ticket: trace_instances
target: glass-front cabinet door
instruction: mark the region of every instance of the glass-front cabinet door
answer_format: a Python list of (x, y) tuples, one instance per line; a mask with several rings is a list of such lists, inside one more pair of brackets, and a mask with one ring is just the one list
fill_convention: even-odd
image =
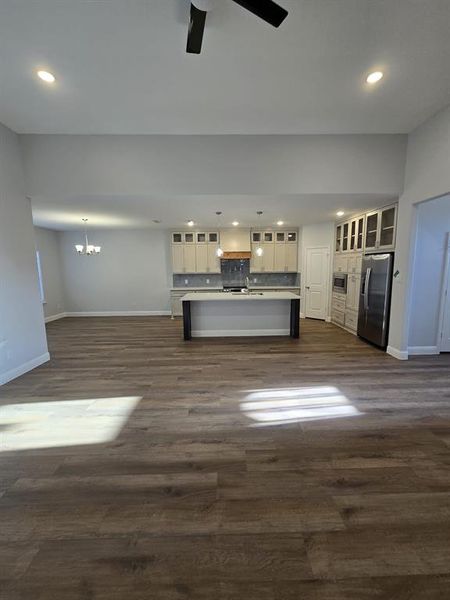
[(264, 242), (267, 243), (272, 243), (274, 238), (273, 233), (274, 232), (264, 232), (263, 239)]
[(379, 241), (378, 248), (383, 249), (392, 248), (395, 243), (396, 217), (396, 206), (392, 206), (381, 210), (380, 213), (380, 224)]
[(218, 232), (209, 232), (208, 235), (208, 243), (218, 243)]
[(297, 241), (297, 232), (287, 232), (287, 242), (291, 242), (296, 243)]
[(357, 229), (357, 220), (355, 219), (351, 221), (350, 226), (350, 250), (353, 251), (356, 249), (356, 244), (357, 232), (356, 227)]
[(184, 242), (187, 244), (192, 244), (195, 242), (195, 238), (194, 233), (185, 233), (184, 236)]
[(337, 252), (341, 252), (342, 248), (342, 225), (337, 225), (336, 227), (335, 246), (335, 251)]
[(196, 240), (198, 244), (202, 244), (206, 243), (207, 239), (207, 234), (205, 233), (200, 233), (200, 232), (196, 234), (197, 240)]
[(377, 248), (378, 227), (379, 223), (379, 212), (375, 211), (367, 214), (366, 222), (365, 245), (365, 250), (373, 250)]
[(356, 246), (356, 250), (359, 251), (363, 249), (364, 241), (364, 223), (365, 219), (363, 215), (357, 219), (357, 229)]
[(183, 241), (183, 234), (180, 232), (173, 232), (172, 235), (172, 243), (175, 244), (181, 244)]
[(342, 251), (344, 252), (348, 252), (349, 250), (349, 236), (350, 224), (346, 222), (343, 226), (342, 243)]
[(279, 242), (284, 243), (285, 241), (285, 232), (276, 232), (276, 242)]
[(252, 234), (252, 242), (255, 243), (260, 243), (262, 240), (262, 233), (258, 231), (253, 231)]

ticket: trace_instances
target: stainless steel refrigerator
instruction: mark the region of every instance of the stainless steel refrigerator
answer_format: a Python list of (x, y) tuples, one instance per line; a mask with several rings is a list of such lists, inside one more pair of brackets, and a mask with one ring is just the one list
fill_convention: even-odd
[(387, 348), (389, 320), (393, 264), (393, 254), (372, 254), (363, 257), (359, 307), (358, 328), (357, 332), (360, 337), (382, 348)]

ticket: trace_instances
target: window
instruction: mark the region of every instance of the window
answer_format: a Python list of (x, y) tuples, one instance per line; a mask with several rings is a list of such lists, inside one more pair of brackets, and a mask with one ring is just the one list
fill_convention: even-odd
[(36, 251), (36, 265), (38, 277), (40, 296), (42, 304), (46, 304), (44, 289), (42, 270), (41, 264), (40, 255), (39, 251)]

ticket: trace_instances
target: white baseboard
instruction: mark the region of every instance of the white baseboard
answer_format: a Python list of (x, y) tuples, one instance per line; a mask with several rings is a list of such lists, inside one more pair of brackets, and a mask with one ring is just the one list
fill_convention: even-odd
[(30, 371), (46, 362), (50, 360), (50, 354), (47, 352), (23, 364), (0, 375), (0, 385), (3, 385), (16, 378)]
[(434, 355), (439, 354), (439, 350), (437, 346), (411, 346), (413, 347), (408, 347), (408, 354), (411, 355)]
[(290, 329), (268, 329), (266, 330), (196, 330), (192, 330), (192, 337), (250, 337), (273, 336), (286, 336), (290, 335)]
[(327, 316), (325, 319), (325, 322), (330, 323), (331, 323), (331, 316)]
[(408, 360), (408, 351), (402, 351), (398, 349), (391, 346), (388, 346), (386, 352), (390, 355), (399, 360)]
[(172, 311), (166, 310), (164, 311), (94, 311), (66, 312), (65, 315), (67, 317), (115, 317), (138, 316), (170, 316)]
[(47, 323), (64, 318), (65, 316), (66, 318), (67, 313), (63, 312), (61, 313), (60, 313), (46, 317), (45, 318), (45, 323)]
[(301, 312), (300, 313), (300, 317), (301, 319), (305, 319), (305, 314)]

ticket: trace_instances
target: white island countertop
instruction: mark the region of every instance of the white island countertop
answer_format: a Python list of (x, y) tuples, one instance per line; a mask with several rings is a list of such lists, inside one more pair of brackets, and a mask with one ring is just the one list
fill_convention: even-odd
[(181, 301), (192, 301), (196, 302), (203, 301), (251, 301), (255, 300), (259, 301), (266, 300), (297, 300), (301, 297), (291, 292), (271, 292), (235, 293), (231, 292), (215, 293), (201, 292), (189, 293), (182, 297)]

